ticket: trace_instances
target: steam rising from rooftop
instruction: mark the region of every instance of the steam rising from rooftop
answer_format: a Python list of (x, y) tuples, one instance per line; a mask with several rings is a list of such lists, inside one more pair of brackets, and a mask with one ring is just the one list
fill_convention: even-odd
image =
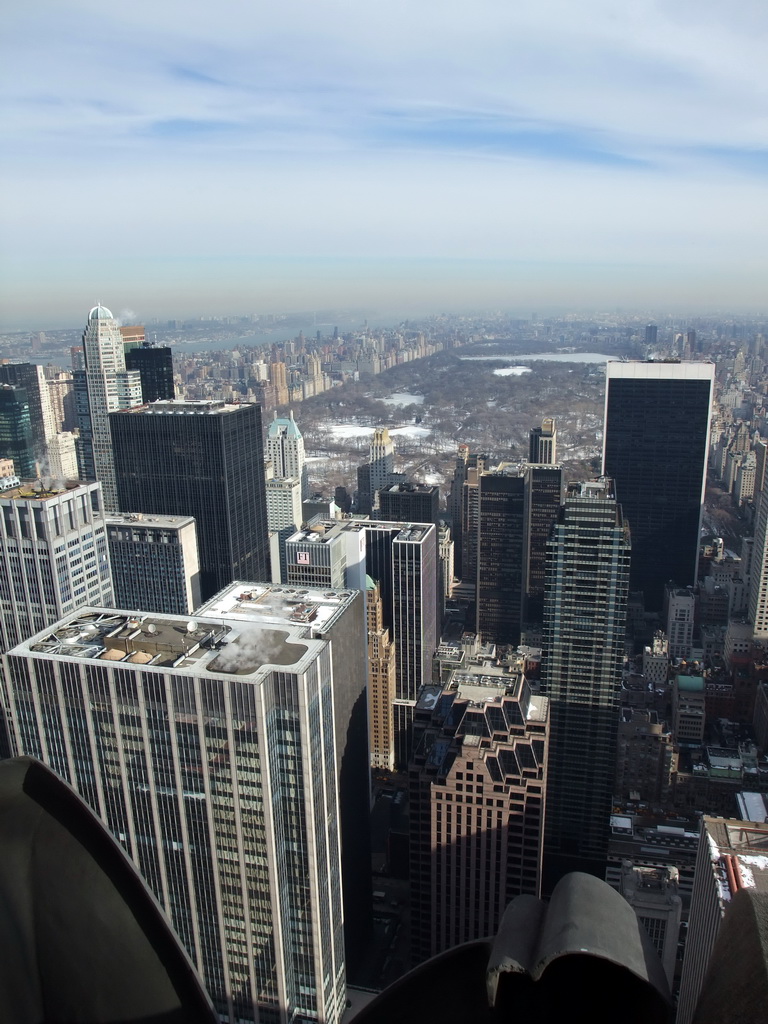
[(237, 638), (230, 642), (208, 666), (208, 671), (244, 675), (248, 675), (257, 671), (264, 665), (271, 664), (283, 666), (293, 665), (301, 659), (308, 649), (305, 645), (288, 641), (288, 633), (283, 630), (251, 627), (245, 627)]

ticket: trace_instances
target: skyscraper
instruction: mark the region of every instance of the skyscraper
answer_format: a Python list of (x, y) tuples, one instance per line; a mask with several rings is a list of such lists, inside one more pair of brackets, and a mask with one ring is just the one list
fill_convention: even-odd
[(610, 481), (603, 479), (570, 487), (548, 542), (544, 599), (544, 638), (541, 670), (543, 691), (550, 699), (551, 729), (545, 858), (545, 877), (549, 891), (566, 870), (584, 870), (602, 876), (607, 850), (616, 753), (630, 557), (630, 537)]
[(557, 433), (554, 418), (543, 418), (541, 427), (534, 428), (530, 431), (529, 446), (529, 462), (535, 464), (552, 464), (557, 462), (557, 450), (556, 445)]
[(616, 495), (632, 531), (631, 590), (643, 590), (647, 609), (661, 611), (665, 584), (670, 581), (682, 587), (696, 584), (701, 518), (705, 489), (714, 371), (714, 364), (701, 362), (608, 362), (607, 366), (603, 474), (615, 480)]
[(301, 482), (301, 500), (309, 497), (307, 468), (305, 462), (304, 442), (291, 410), (289, 416), (278, 418), (276, 413), (268, 428), (266, 440), (266, 457), (272, 464), (272, 471), (275, 479), (297, 477)]
[(0, 524), (0, 653), (74, 610), (88, 604), (112, 606), (113, 590), (101, 488), (99, 483), (72, 484), (54, 490), (25, 486), (8, 489), (0, 494), (2, 517)]
[(13, 460), (15, 474), (21, 479), (32, 480), (36, 475), (35, 447), (31, 423), (30, 407), (27, 393), (24, 388), (7, 385), (0, 385), (0, 457)]
[[(437, 527), (431, 524), (408, 524), (371, 520), (322, 520), (299, 532), (287, 542), (288, 579), (299, 585), (303, 581), (338, 580), (343, 576), (346, 586), (365, 590), (371, 581), (379, 585), (381, 602), (381, 628), (388, 631), (394, 644), (395, 678), (391, 734), (393, 745), (391, 753), (381, 752), (381, 757), (390, 757), (397, 767), (406, 769), (410, 752), (413, 711), (419, 690), (431, 680), (433, 654), (438, 644), (438, 574)], [(297, 562), (300, 553), (304, 561)]]
[(190, 517), (131, 514), (110, 514), (106, 518), (114, 591), (114, 607), (157, 613), (190, 614), (200, 603), (200, 581), (198, 548), (195, 520)]
[(98, 479), (102, 484), (105, 508), (109, 511), (118, 511), (113, 455), (108, 416), (109, 412), (141, 405), (141, 384), (139, 371), (126, 371), (123, 340), (119, 326), (108, 309), (99, 304), (90, 311), (83, 337), (83, 350), (85, 369), (75, 371), (75, 388), (80, 435), (78, 442), (78, 461), (80, 477), (85, 480)]
[(346, 1005), (337, 759), (342, 754), (334, 719), (333, 631), (343, 645), (343, 622), (353, 605), (361, 609), (360, 594), (318, 599), (311, 624), (300, 616), (269, 614), (269, 588), (259, 588), (265, 614), (260, 622), (221, 609), (212, 617), (143, 616), (95, 609), (71, 615), (6, 656), (6, 698), (17, 751), (40, 757), (78, 790), (127, 850), (168, 915), (221, 1014), (233, 1022), (280, 1024), (287, 1021), (338, 1023)]
[(28, 363), (0, 365), (0, 383), (9, 384), (25, 390), (29, 406), (30, 420), (34, 458), (42, 463), (42, 469), (45, 474), (48, 454), (47, 448), (50, 441), (56, 433), (57, 428), (51, 401), (49, 383), (45, 376), (42, 365)]
[(156, 347), (145, 341), (143, 344), (125, 349), (125, 361), (126, 369), (140, 372), (142, 400), (145, 403), (161, 400), (171, 400), (175, 398), (175, 392), (172, 351), (171, 347)]
[(407, 523), (412, 522), (437, 524), (439, 520), (439, 489), (435, 486), (407, 482), (387, 484), (379, 489), (379, 516), (385, 520)]
[(412, 950), (415, 963), (460, 943), (494, 934), (511, 899), (521, 894), (540, 895), (547, 773), (548, 699), (533, 695), (520, 669), (490, 665), (486, 662), (452, 672), (447, 687), (427, 686), (417, 705), (414, 729), (414, 750), (409, 769), (410, 863)]
[(197, 525), (203, 601), (235, 579), (268, 580), (270, 573), (260, 409), (257, 405), (230, 405), (223, 402), (162, 402), (123, 411), (110, 415), (118, 498), (121, 511), (195, 517)]
[(523, 593), (525, 480), (516, 466), (504, 465), (494, 472), (484, 473), (479, 477), (477, 562), (476, 627), (483, 639), (491, 643), (518, 646), (520, 638)]
[(531, 626), (542, 623), (545, 577), (546, 547), (552, 525), (557, 517), (563, 498), (563, 470), (559, 464), (529, 464), (524, 468), (525, 486), (524, 533), (523, 544), (523, 621)]

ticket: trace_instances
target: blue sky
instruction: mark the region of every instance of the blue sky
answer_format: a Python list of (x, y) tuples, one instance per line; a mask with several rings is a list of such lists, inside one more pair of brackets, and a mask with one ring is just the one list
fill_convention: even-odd
[(504, 0), (379, 0), (285, 0), (280, 5), (226, 0), (136, 0), (128, 6), (93, 0), (30, 0), (6, 12), (2, 66), (4, 140), (0, 318), (6, 326), (78, 322), (96, 298), (144, 317), (348, 306), (411, 310), (490, 306), (522, 310), (549, 306), (765, 309), (768, 274), (768, 7), (763, 0), (743, 0), (735, 7), (719, 0), (579, 0), (541, 0), (527, 6)]

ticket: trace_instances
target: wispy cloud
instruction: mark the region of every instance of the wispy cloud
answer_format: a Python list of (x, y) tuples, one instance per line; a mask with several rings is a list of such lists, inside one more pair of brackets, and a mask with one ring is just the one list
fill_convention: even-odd
[(768, 208), (768, 10), (762, 0), (744, 0), (734, 9), (717, 0), (638, 0), (630, 5), (608, 0), (543, 0), (526, 6), (503, 0), (390, 0), (385, 4), (361, 4), (353, 0), (289, 0), (245, 6), (237, 0), (137, 0), (121, 7), (94, 0), (38, 0), (12, 10), (5, 26), (4, 92), (5, 190), (13, 202), (5, 214), (7, 260), (35, 262), (35, 251), (71, 251), (76, 226), (96, 211), (113, 226), (116, 248), (139, 259), (148, 236), (167, 254), (276, 253), (430, 255), (511, 258), (525, 245), (532, 258), (556, 260), (561, 254), (700, 261), (719, 251), (724, 260), (766, 258), (756, 239)]

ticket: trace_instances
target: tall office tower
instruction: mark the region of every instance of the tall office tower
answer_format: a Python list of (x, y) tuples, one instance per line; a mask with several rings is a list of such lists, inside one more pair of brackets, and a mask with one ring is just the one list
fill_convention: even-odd
[(260, 407), (253, 405), (230, 405), (223, 402), (160, 402), (111, 414), (110, 419), (118, 496), (121, 511), (195, 517), (200, 555), (201, 597), (204, 601), (235, 579), (268, 580), (270, 571)]
[(25, 389), (8, 385), (0, 385), (0, 457), (13, 459), (16, 475), (21, 479), (31, 480), (37, 476), (35, 453), (28, 396)]
[(668, 654), (671, 659), (689, 659), (693, 648), (696, 601), (696, 597), (692, 589), (686, 588), (681, 588), (670, 585), (665, 588), (664, 608), (666, 633), (668, 640)]
[(267, 528), (277, 550), (277, 560), (271, 565), (271, 578), (275, 583), (287, 581), (286, 555), (285, 546), (287, 539), (300, 528), (303, 519), (301, 489), (301, 480), (297, 476), (266, 479), (266, 490)]
[(26, 393), (29, 409), (34, 458), (45, 465), (48, 455), (48, 444), (58, 429), (56, 423), (51, 402), (49, 383), (45, 376), (43, 367), (36, 364), (24, 363), (0, 365), (0, 383), (22, 388)]
[(534, 428), (530, 431), (529, 446), (529, 462), (535, 464), (552, 464), (557, 462), (557, 449), (556, 445), (557, 433), (554, 418), (543, 418), (541, 427)]
[(63, 431), (70, 432), (77, 427), (77, 420), (74, 389), (74, 380), (71, 373), (60, 372), (53, 378), (47, 380), (54, 427), (57, 432)]
[(120, 327), (120, 332), (126, 352), (131, 349), (147, 344), (146, 339), (146, 333), (143, 325), (125, 325)]
[(701, 519), (705, 487), (714, 372), (714, 364), (667, 362), (608, 362), (607, 371), (603, 465), (603, 474), (615, 480), (616, 495), (632, 531), (632, 561), (630, 586), (633, 591), (643, 591), (647, 610), (661, 611), (665, 584), (670, 581), (680, 586), (696, 585)]
[[(704, 984), (710, 960), (727, 906), (741, 887), (748, 886), (764, 893), (768, 887), (768, 823), (720, 818), (705, 815), (702, 819), (701, 835), (695, 869), (688, 930), (676, 1019), (677, 1024), (690, 1024)], [(765, 965), (761, 957), (761, 969)]]
[(146, 612), (188, 615), (200, 604), (200, 577), (196, 525), (193, 518), (187, 517), (134, 514), (108, 514), (106, 520), (114, 589), (114, 607)]
[[(431, 524), (406, 524), (372, 520), (338, 520), (315, 520), (309, 529), (299, 533), (287, 542), (288, 578), (294, 586), (322, 572), (320, 585), (330, 585), (343, 576), (345, 586), (366, 589), (366, 576), (379, 585), (382, 604), (382, 626), (388, 630), (395, 647), (395, 688), (393, 713), (394, 735), (391, 755), (397, 768), (406, 769), (410, 750), (413, 709), (420, 687), (431, 680), (431, 661), (439, 639), (437, 615), (439, 602), (438, 578), (437, 528)], [(318, 539), (313, 541), (309, 536), (314, 530)], [(297, 560), (300, 554), (306, 559), (301, 564)]]
[(355, 507), (358, 515), (367, 516), (371, 516), (373, 509), (373, 495), (371, 489), (371, 467), (368, 462), (358, 466), (356, 475), (357, 489)]
[(76, 442), (75, 434), (68, 432), (60, 432), (53, 435), (48, 444), (47, 476), (55, 480), (73, 480), (78, 478)]
[(446, 687), (427, 686), (417, 706), (414, 728), (414, 752), (409, 768), (410, 830), (411, 942), (414, 962), (419, 962), (455, 945), (495, 933), (510, 901), (520, 894), (540, 895), (547, 773), (548, 699), (532, 695), (522, 672), (485, 664), (454, 671)]
[(563, 471), (560, 465), (530, 464), (524, 467), (525, 487), (524, 533), (523, 546), (523, 622), (530, 625), (539, 625), (543, 619), (544, 588), (546, 557), (546, 545), (552, 526), (558, 515), (563, 498), (564, 486)]
[(83, 336), (85, 369), (75, 372), (75, 389), (80, 434), (78, 442), (78, 460), (81, 479), (98, 479), (102, 484), (105, 508), (111, 512), (119, 509), (115, 481), (115, 472), (108, 416), (110, 412), (141, 405), (141, 383), (138, 371), (126, 371), (123, 341), (119, 326), (108, 309), (99, 305), (91, 309)]
[(477, 553), (479, 510), (479, 480), (486, 468), (487, 456), (482, 454), (471, 454), (468, 458), (466, 474), (462, 489), (462, 549), (461, 564), (462, 570), (461, 583), (475, 589), (477, 578)]
[(452, 534), (455, 546), (454, 551), (454, 569), (456, 578), (460, 580), (462, 576), (462, 557), (463, 489), (469, 456), (469, 447), (464, 444), (459, 444), (457, 452), (454, 473), (451, 483), (447, 502)]
[(393, 710), (394, 721), (395, 765), (402, 770), (406, 768), (411, 755), (413, 714), (419, 689), (431, 679), (432, 660), (439, 638), (437, 615), (437, 534), (435, 525), (416, 524), (399, 530), (392, 540), (392, 579), (396, 674), (396, 689)]
[(550, 698), (551, 729), (545, 858), (548, 891), (568, 870), (582, 870), (603, 876), (607, 852), (616, 752), (630, 559), (630, 536), (610, 480), (604, 478), (570, 487), (549, 540), (544, 600), (544, 636), (541, 671), (543, 692)]
[(386, 427), (375, 429), (370, 446), (369, 460), (370, 464), (370, 484), (373, 507), (378, 507), (377, 492), (391, 482), (391, 477), (394, 472), (394, 444)]
[(686, 332), (686, 344), (691, 354), (694, 354), (700, 350), (700, 344), (697, 349), (697, 338), (695, 329), (691, 329)]
[(292, 410), (287, 417), (278, 418), (276, 413), (268, 428), (266, 440), (266, 458), (272, 462), (274, 478), (297, 477), (301, 482), (301, 500), (309, 498), (307, 468), (305, 462), (305, 455), (303, 438), (295, 422)]
[(238, 595), (233, 595), (233, 615), (224, 608), (198, 619), (93, 610), (74, 613), (6, 655), (6, 695), (16, 750), (41, 758), (77, 789), (127, 850), (165, 910), (222, 1016), (231, 1021), (283, 1024), (288, 1021), (338, 1022), (346, 1006), (337, 771), (343, 752), (334, 720), (337, 658), (331, 633), (363, 650), (362, 639), (345, 635), (346, 617), (354, 604), (361, 613), (363, 599), (357, 594), (318, 604), (313, 623), (297, 615), (254, 621), (237, 612)]
[[(366, 684), (366, 608), (363, 594), (302, 587), (300, 594), (295, 588), (237, 583), (228, 588), (199, 610), (199, 614), (233, 618), (244, 623), (281, 630), (301, 624), (307, 635), (330, 643), (335, 741), (335, 757), (339, 798), (342, 879), (347, 976), (353, 983), (372, 927), (370, 837), (367, 823), (370, 806)], [(316, 722), (315, 705), (309, 705), (310, 723)], [(262, 656), (273, 657), (273, 652), (261, 648)], [(324, 878), (319, 871), (321, 887)]]
[(748, 618), (753, 627), (755, 638), (768, 638), (768, 494), (764, 486), (759, 495), (754, 531), (754, 540), (749, 577), (750, 582), (748, 612)]
[(497, 470), (479, 476), (478, 536), (476, 606), (476, 629), (486, 641), (496, 644), (517, 646), (520, 641), (523, 590), (525, 481), (517, 466), (504, 465)]
[(439, 487), (417, 483), (405, 482), (389, 484), (379, 489), (379, 517), (385, 520), (407, 523), (439, 523)]
[(171, 347), (156, 347), (147, 342), (130, 348), (126, 347), (125, 356), (126, 370), (139, 371), (141, 384), (142, 402), (146, 403), (159, 400), (171, 400), (175, 398), (175, 390), (172, 351)]
[(368, 711), (370, 760), (371, 768), (394, 770), (394, 730), (393, 713), (396, 679), (395, 646), (390, 637), (389, 631), (384, 625), (380, 586), (367, 577), (366, 598), (368, 650)]
[(282, 361), (271, 362), (270, 369), (270, 380), (274, 388), (275, 400), (275, 405), (284, 405), (288, 402), (287, 367)]
[(438, 524), (438, 555), (440, 560), (443, 591), (443, 599), (442, 606), (444, 612), (445, 602), (451, 598), (453, 591), (455, 571), (455, 546), (452, 536), (451, 527), (441, 520)]
[(4, 651), (56, 621), (63, 615), (87, 604), (113, 605), (113, 590), (100, 483), (73, 484), (54, 490), (20, 486), (0, 492), (0, 506), (2, 510), (0, 566), (0, 651)]
[(657, 344), (658, 336), (658, 328), (656, 325), (648, 324), (645, 328), (644, 338), (646, 346), (654, 346)]

